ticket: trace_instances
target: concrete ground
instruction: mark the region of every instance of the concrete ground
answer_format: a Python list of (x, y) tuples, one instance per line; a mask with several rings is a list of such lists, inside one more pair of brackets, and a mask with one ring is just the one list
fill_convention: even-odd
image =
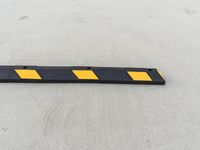
[(67, 66), (74, 65), (133, 67), (155, 67), (160, 69), (166, 78), (166, 86), (90, 84), (0, 84), (0, 150), (123, 150), (200, 150), (200, 144), (200, 36), (200, 0), (194, 0), (109, 0), (0, 0), (0, 65), (63, 65)]

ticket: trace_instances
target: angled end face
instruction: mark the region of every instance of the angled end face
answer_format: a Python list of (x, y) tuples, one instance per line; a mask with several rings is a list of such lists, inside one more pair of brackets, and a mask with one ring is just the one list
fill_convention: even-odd
[(157, 69), (157, 71), (162, 79), (163, 80), (162, 84), (165, 85), (166, 82), (165, 81), (164, 76), (161, 72), (161, 71)]

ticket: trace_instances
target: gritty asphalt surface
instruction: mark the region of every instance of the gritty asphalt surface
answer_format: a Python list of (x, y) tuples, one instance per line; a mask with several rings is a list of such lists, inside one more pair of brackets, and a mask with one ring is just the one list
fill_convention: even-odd
[(28, 84), (0, 83), (0, 150), (61, 150), (65, 149), (74, 150), (186, 150), (200, 150), (200, 66), (200, 41), (200, 1), (196, 0), (153, 0), (149, 1), (143, 0), (71, 0), (19, 0), (0, 0), (0, 65), (22, 65), (79, 66), (140, 67), (152, 67), (159, 68), (166, 78), (166, 86), (144, 85), (123, 85), (101, 84)]

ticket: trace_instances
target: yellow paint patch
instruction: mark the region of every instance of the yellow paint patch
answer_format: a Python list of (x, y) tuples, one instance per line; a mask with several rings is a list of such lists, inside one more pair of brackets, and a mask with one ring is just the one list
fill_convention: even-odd
[(78, 79), (85, 79), (94, 80), (98, 80), (98, 78), (92, 70), (72, 70), (74, 74), (75, 74)]
[(162, 78), (164, 78), (163, 74), (160, 72), (161, 71), (157, 69), (158, 72)]
[(20, 69), (15, 69), (16, 73), (20, 76), (21, 79), (28, 79), (41, 80), (41, 78), (39, 74), (38, 74), (36, 70), (32, 70)]
[(128, 71), (128, 73), (133, 80), (140, 81), (152, 81), (152, 80), (146, 72), (138, 72)]

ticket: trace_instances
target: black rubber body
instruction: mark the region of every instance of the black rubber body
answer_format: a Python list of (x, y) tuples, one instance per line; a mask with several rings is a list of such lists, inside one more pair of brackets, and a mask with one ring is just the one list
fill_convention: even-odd
[(0, 82), (4, 82), (33, 83), (113, 83), (136, 84), (153, 84), (164, 85), (165, 81), (162, 76), (157, 69), (147, 68), (127, 68), (99, 67), (94, 67), (76, 66), (72, 67), (58, 66), (60, 67), (52, 66), (0, 66)]

